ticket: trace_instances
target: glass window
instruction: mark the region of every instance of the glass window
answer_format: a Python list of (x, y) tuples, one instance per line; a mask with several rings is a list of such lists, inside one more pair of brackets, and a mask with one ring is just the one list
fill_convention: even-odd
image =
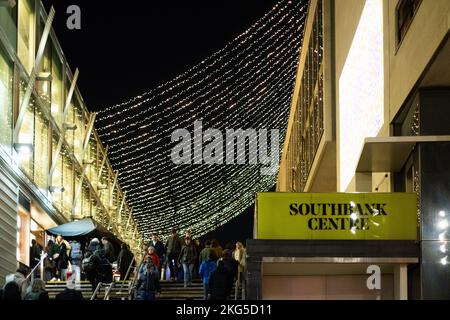
[[(62, 157), (61, 155), (58, 159), (55, 169), (52, 176), (52, 186), (55, 187), (63, 187), (63, 162)], [(53, 193), (52, 194), (52, 199), (54, 207), (61, 212), (62, 212), (62, 204), (63, 194), (66, 192), (55, 192)], [(58, 140), (54, 135), (53, 140), (52, 147), (53, 157), (57, 156), (56, 155), (56, 149), (58, 142)]]
[(63, 212), (66, 217), (70, 219), (72, 207), (74, 195), (74, 180), (73, 182), (74, 175), (73, 164), (69, 157), (65, 155), (63, 157), (63, 185), (65, 190), (63, 197)]
[[(75, 122), (75, 112), (73, 103), (70, 103), (66, 116), (65, 121), (65, 123), (69, 125), (73, 125)], [(73, 150), (74, 144), (74, 132), (75, 130), (70, 129), (65, 131), (65, 138), (71, 150)], [(66, 90), (69, 87), (67, 86), (66, 86)], [(67, 90), (66, 91), (66, 98), (67, 96)]]
[(61, 128), (61, 114), (63, 111), (63, 97), (62, 93), (63, 87), (63, 68), (62, 63), (55, 47), (53, 47), (52, 52), (52, 78), (53, 78), (51, 86), (51, 112), (53, 117), (60, 128)]
[(397, 38), (397, 42), (399, 45), (404, 38), (420, 5), (423, 0), (400, 0), (397, 9), (397, 32), (398, 30)]
[[(22, 124), (20, 130), (19, 129), (18, 143), (24, 146), (17, 150), (18, 154), (18, 158), (19, 164), (23, 171), (27, 174), (29, 178), (33, 178), (34, 164), (33, 158), (34, 152), (34, 131), (35, 125), (34, 120), (35, 100), (33, 96), (32, 96), (24, 116)], [(25, 93), (25, 84), (26, 83), (22, 82), (21, 87), (20, 100), (20, 104), (22, 103), (23, 97)]]
[(35, 154), (37, 155), (34, 160), (34, 181), (37, 186), (42, 189), (46, 194), (48, 188), (48, 184), (47, 180), (49, 169), (49, 123), (42, 112), (36, 107), (35, 118), (35, 131), (34, 138)]
[(35, 29), (34, 0), (20, 0), (18, 3), (18, 43), (17, 54), (25, 69), (30, 75), (32, 69), (34, 65), (35, 51)]
[[(74, 133), (74, 140), (73, 144), (74, 148), (74, 153), (76, 158), (81, 165), (82, 162), (83, 155), (82, 153), (84, 134), (85, 129), (84, 126), (84, 122), (82, 110), (80, 106), (80, 104), (76, 98), (74, 96), (75, 107), (76, 105), (75, 112), (75, 119), (76, 129)], [(96, 159), (94, 158), (89, 158), (88, 156), (87, 160)]]
[(15, 50), (16, 50), (17, 44), (17, 6), (16, 6), (12, 8), (8, 7), (0, 7), (0, 26), (5, 33), (9, 41)]
[(13, 64), (8, 58), (3, 48), (0, 45), (0, 144), (3, 148), (9, 152), (11, 151), (12, 135), (12, 108), (13, 86)]
[[(39, 69), (39, 73), (40, 71), (44, 76), (51, 75), (51, 67), (52, 63), (51, 58), (51, 41), (49, 40), (46, 45)], [(51, 101), (51, 96), (50, 87), (51, 83), (50, 80), (44, 80), (42, 81), (37, 81), (36, 84), (37, 90), (42, 101), (50, 105)], [(42, 35), (45, 26), (45, 22), (41, 21), (40, 35)]]

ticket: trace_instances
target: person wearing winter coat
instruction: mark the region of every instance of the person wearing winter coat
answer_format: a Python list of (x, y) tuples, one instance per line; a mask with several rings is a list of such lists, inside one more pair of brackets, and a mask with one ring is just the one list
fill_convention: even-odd
[(141, 269), (139, 273), (138, 280), (136, 284), (136, 288), (138, 293), (138, 300), (154, 300), (157, 293), (161, 293), (159, 278), (158, 274), (155, 267), (152, 262), (151, 257), (147, 257), (147, 263)]
[(115, 260), (115, 256), (114, 247), (110, 241), (105, 237), (104, 236), (101, 240), (101, 241), (103, 245), (104, 252), (106, 256), (110, 263), (113, 263)]
[(201, 263), (199, 271), (199, 276), (202, 277), (204, 290), (204, 300), (208, 300), (209, 296), (209, 281), (211, 273), (215, 271), (216, 269), (216, 262), (212, 259), (211, 258), (212, 254), (210, 251), (208, 256), (207, 256), (206, 260)]
[(172, 231), (172, 235), (168, 237), (167, 243), (166, 254), (166, 266), (168, 263), (168, 265), (170, 269), (171, 280), (177, 279), (178, 281), (178, 269), (177, 260), (179, 256), (181, 249), (181, 242), (177, 232), (178, 232), (177, 229), (173, 228)]
[(158, 274), (159, 275), (160, 264), (160, 260), (158, 256), (155, 251), (155, 248), (152, 246), (151, 245), (148, 249), (148, 251), (145, 257), (145, 259), (149, 258), (153, 261), (152, 262), (156, 269), (156, 271)]
[(29, 284), (28, 280), (26, 279), (27, 275), (27, 270), (24, 268), (18, 268), (14, 274), (12, 275), (14, 276), (13, 280), (19, 287), (20, 292), (21, 296), (21, 299), (24, 299), (25, 295), (26, 295)]
[[(134, 256), (132, 252), (129, 249), (127, 244), (123, 243), (121, 245), (121, 250), (119, 253), (117, 261), (117, 265), (120, 273), (120, 280), (128, 280), (130, 276), (130, 273), (127, 277), (127, 279), (125, 279), (125, 277), (131, 262), (132, 261)], [(133, 265), (135, 265), (135, 262), (133, 262)]]
[(186, 239), (185, 237), (185, 244), (181, 250), (180, 254), (178, 258), (178, 264), (182, 264), (184, 273), (184, 285), (185, 289), (188, 285), (190, 286), (192, 282), (192, 274), (196, 258), (196, 254), (194, 245), (192, 243), (191, 238), (187, 237)]
[(211, 300), (227, 300), (230, 296), (233, 285), (233, 276), (225, 266), (223, 260), (219, 260), (217, 268), (210, 276), (209, 283), (209, 288), (211, 296)]

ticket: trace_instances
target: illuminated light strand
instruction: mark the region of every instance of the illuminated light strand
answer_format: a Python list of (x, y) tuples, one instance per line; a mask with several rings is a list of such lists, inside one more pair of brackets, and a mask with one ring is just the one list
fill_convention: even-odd
[[(123, 187), (128, 189), (130, 187), (129, 182), (130, 184), (130, 171), (128, 171), (126, 176), (128, 181), (123, 184)], [(146, 171), (144, 170), (137, 172), (137, 175), (142, 176), (143, 173), (144, 175)], [(271, 94), (267, 97), (270, 98), (274, 95), (272, 94)], [(264, 103), (272, 102), (271, 101), (269, 98), (269, 100)], [(224, 146), (229, 147), (230, 147), (229, 143)], [(139, 166), (142, 166), (143, 164), (144, 163), (139, 163)], [(136, 172), (135, 173), (134, 171), (133, 176), (136, 176)], [(152, 175), (152, 179), (156, 178), (154, 177), (156, 176)], [(280, 102), (277, 101), (273, 102), (275, 103), (275, 104)], [(158, 167), (158, 163), (154, 166)], [(193, 157), (193, 159), (198, 159), (195, 157)], [(284, 85), (287, 85), (287, 83), (284, 83)], [(263, 108), (260, 109), (263, 110)], [(194, 135), (193, 135), (194, 137), (196, 136)], [(138, 191), (137, 189), (136, 191)], [(136, 197), (135, 199), (137, 199)]]
[[(293, 3), (290, 1), (286, 1), (282, 0), (275, 4), (273, 8), (246, 30), (229, 42), (225, 47), (203, 60), (199, 63), (178, 76), (143, 94), (133, 98), (126, 102), (117, 104), (110, 107), (104, 108), (102, 112), (99, 113), (99, 119), (103, 119), (103, 114), (122, 107), (123, 106), (134, 102), (138, 99), (140, 99), (145, 96), (153, 93), (157, 90), (160, 90), (165, 87), (175, 82), (177, 83), (173, 87), (174, 90), (180, 83), (184, 83), (184, 81), (178, 81), (192, 72), (201, 67), (205, 69), (205, 72), (208, 68), (204, 66), (208, 61), (213, 59), (220, 54), (225, 51), (231, 46), (256, 28), (255, 33), (259, 31), (262, 27), (255, 28), (258, 26), (269, 17), (269, 21), (278, 15), (272, 15), (272, 13), (278, 10), (281, 12)], [(284, 2), (286, 2), (285, 6), (280, 9), (277, 8)], [(306, 6), (300, 7), (300, 11), (304, 10)], [(245, 40), (240, 42), (245, 44)]]
[[(261, 74), (252, 82), (249, 81), (253, 78), (249, 78), (243, 83), (239, 83), (239, 86), (232, 90), (227, 91), (222, 91), (205, 101), (200, 104), (199, 107), (200, 108), (204, 105), (208, 105), (209, 101), (213, 100), (212, 106), (221, 103), (219, 106), (221, 110), (223, 108), (223, 104), (226, 104), (230, 102), (230, 99), (234, 101), (234, 104), (237, 104), (242, 101), (244, 97), (240, 97), (236, 102), (234, 92), (237, 92), (243, 84), (249, 82), (244, 89), (247, 89), (253, 85), (257, 81), (264, 77), (268, 76), (265, 74)], [(137, 148), (141, 145), (145, 145), (151, 140), (155, 138), (154, 133), (144, 133), (138, 139), (143, 140), (136, 143), (130, 143), (134, 140), (131, 138), (129, 143), (123, 142), (114, 143), (114, 148), (112, 148), (109, 154), (109, 158), (114, 161), (118, 161), (122, 157), (127, 157), (127, 153), (123, 152), (129, 149), (134, 149), (133, 152), (137, 152), (141, 150)], [(268, 67), (271, 71), (274, 67), (272, 63), (268, 63), (263, 67)], [(177, 127), (181, 127), (182, 123), (178, 126), (176, 124), (169, 129), (173, 131)], [(263, 87), (268, 79), (258, 84), (258, 87)], [(244, 78), (249, 76), (252, 71), (250, 71), (239, 78)], [(222, 100), (228, 96), (232, 95), (228, 100), (222, 103)], [(276, 61), (278, 57), (278, 54), (273, 57), (275, 58), (270, 62)], [(298, 42), (298, 38), (289, 44), (291, 45), (296, 42)], [(108, 142), (112, 143), (113, 139), (108, 138)], [(289, 55), (287, 54), (282, 57), (282, 60)], [(116, 162), (123, 166), (124, 163)], [(145, 137), (149, 138), (146, 140), (142, 139)], [(165, 132), (162, 134), (167, 134), (170, 132)], [(278, 70), (273, 71), (278, 73)], [(219, 98), (214, 101), (215, 98)], [(154, 151), (156, 154), (157, 150)], [(223, 113), (225, 110), (222, 110)]]
[[(154, 107), (149, 108), (146, 104), (144, 110), (126, 119), (118, 119), (115, 123), (99, 128), (98, 132), (101, 136), (102, 131), (106, 130), (109, 137), (110, 141), (115, 141), (119, 139), (123, 139), (128, 137), (125, 135), (121, 135), (117, 137), (115, 135), (123, 131), (128, 131), (127, 134), (129, 135), (135, 132), (134, 131), (130, 131), (128, 126), (121, 126), (119, 125), (128, 119), (136, 117), (143, 119), (131, 124), (134, 128), (138, 127), (146, 122), (148, 119), (142, 117), (145, 113), (153, 112), (152, 114), (151, 117), (158, 118), (162, 115), (169, 118), (172, 114), (165, 110), (157, 112), (152, 111), (156, 108)], [(189, 96), (189, 97), (182, 100), (173, 105), (170, 105), (170, 108), (174, 109), (187, 100), (193, 100), (193, 96)], [(213, 90), (221, 86), (233, 77), (233, 75), (229, 76), (219, 84), (213, 88)], [(219, 80), (224, 76), (222, 75), (215, 80), (204, 88), (195, 94), (197, 94), (206, 89), (213, 84)], [(269, 49), (264, 45), (266, 42), (261, 46), (257, 48), (259, 49), (264, 48), (263, 52), (260, 52), (259, 58), (265, 51), (269, 51)], [(286, 32), (288, 34), (295, 34), (291, 25)], [(246, 59), (250, 56), (246, 56), (244, 60), (234, 67), (239, 67), (240, 64), (246, 62)], [(271, 41), (276, 34), (269, 37), (266, 41)], [(183, 110), (183, 107), (181, 107), (174, 112), (179, 112)], [(111, 130), (111, 127), (115, 127), (118, 126), (117, 130)], [(306, 14), (301, 17), (302, 20), (306, 19)], [(262, 64), (266, 59), (260, 60), (259, 63)], [(223, 74), (226, 75), (233, 70), (232, 69)], [(158, 106), (160, 107), (164, 103), (159, 103)], [(257, 68), (254, 65), (253, 68)], [(294, 27), (297, 25), (293, 25)], [(167, 99), (163, 101), (167, 101)], [(210, 108), (210, 106), (206, 106)]]
[[(148, 171), (142, 173), (141, 185), (148, 188), (146, 193), (130, 188), (140, 198), (139, 203), (133, 201), (134, 197), (130, 195), (130, 201), (139, 230), (147, 237), (151, 231), (167, 232), (168, 228), (176, 224), (181, 228), (194, 227), (194, 236), (199, 236), (230, 220), (248, 207), (254, 200), (255, 192), (268, 190), (275, 182), (275, 176), (260, 176), (259, 167), (237, 166), (225, 167), (219, 166), (210, 170), (203, 170), (193, 166), (189, 170), (182, 167), (169, 169), (173, 166), (163, 157), (168, 151), (163, 148), (156, 149), (162, 143), (157, 139), (149, 139), (149, 147), (138, 150), (155, 160), (152, 166), (148, 161), (144, 166), (134, 161), (135, 168), (140, 167)], [(205, 99), (213, 105), (220, 105), (217, 109), (210, 111), (216, 117), (206, 117), (203, 124), (204, 128), (212, 127), (220, 129), (224, 127), (245, 128), (247, 123), (252, 128), (260, 127), (281, 129), (281, 134), (285, 133), (295, 74), (295, 66), (298, 61), (299, 36), (298, 43), (294, 46), (291, 55), (285, 60), (293, 62), (286, 67), (273, 68), (274, 72), (279, 72), (273, 79), (264, 72), (266, 69), (254, 71), (260, 73), (249, 84), (254, 84), (255, 88), (251, 91), (241, 84), (243, 74), (237, 79), (239, 87), (235, 96), (226, 89), (218, 92), (208, 88), (199, 100)], [(204, 115), (207, 108), (199, 110), (200, 103), (193, 101), (186, 113), (178, 109), (171, 113), (152, 107), (145, 103), (131, 109), (149, 108), (151, 115), (142, 123), (151, 127), (154, 123), (152, 115), (158, 113), (163, 117), (158, 122), (156, 138), (165, 136), (161, 135), (179, 126), (175, 124), (186, 123), (192, 124), (196, 117)], [(217, 95), (221, 92), (229, 93), (233, 103), (227, 108), (228, 100), (224, 99), (217, 103)], [(221, 172), (226, 172), (227, 182), (218, 181), (216, 187), (211, 181), (211, 177), (219, 177)], [(118, 166), (121, 184), (129, 181), (126, 172), (122, 172), (122, 166)], [(271, 84), (267, 86), (268, 94), (264, 93), (262, 83), (265, 75)], [(201, 188), (203, 180), (207, 180), (206, 186), (213, 186), (208, 194)], [(168, 169), (175, 175), (181, 176), (170, 181), (167, 176)], [(121, 144), (114, 149), (115, 143), (111, 144), (115, 154), (124, 144), (119, 140)], [(198, 188), (199, 192), (189, 193), (189, 187)], [(284, 88), (282, 90), (273, 84), (275, 80)], [(302, 20), (289, 17), (295, 24)], [(139, 180), (133, 180), (132, 186), (139, 185)], [(118, 114), (110, 114), (108, 119), (114, 119)], [(108, 127), (119, 129), (125, 122), (121, 122), (119, 126)], [(279, 32), (284, 41), (288, 35)], [(217, 206), (218, 210), (211, 210), (210, 205)], [(175, 204), (177, 213), (170, 207)], [(176, 99), (182, 98), (184, 94), (176, 96)], [(283, 61), (285, 56), (276, 56)], [(108, 133), (103, 138), (108, 141)]]

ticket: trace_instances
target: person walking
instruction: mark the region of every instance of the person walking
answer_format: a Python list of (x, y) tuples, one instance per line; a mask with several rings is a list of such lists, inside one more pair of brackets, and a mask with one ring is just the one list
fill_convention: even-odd
[(72, 276), (68, 278), (66, 286), (66, 289), (55, 296), (55, 300), (84, 300), (82, 293), (78, 290), (76, 290), (76, 281), (75, 277)]
[(49, 281), (55, 278), (55, 267), (53, 258), (52, 254), (54, 245), (54, 243), (51, 239), (47, 241), (47, 245), (44, 250), (44, 251), (47, 255), (45, 259), (44, 260), (44, 277), (45, 281)]
[(200, 265), (209, 258), (215, 261), (217, 260), (217, 259), (215, 255), (215, 250), (214, 252), (211, 248), (211, 242), (210, 240), (206, 240), (205, 242), (205, 246), (201, 251), (199, 255), (199, 263)]
[(147, 263), (141, 269), (136, 286), (137, 291), (139, 300), (154, 300), (157, 293), (161, 292), (159, 278), (155, 267), (152, 262), (151, 257), (147, 257)]
[(211, 296), (211, 300), (227, 300), (230, 296), (233, 285), (233, 277), (225, 266), (223, 260), (219, 260), (217, 268), (210, 276), (209, 283), (209, 288)]
[[(38, 245), (36, 240), (34, 239), (32, 239), (32, 244), (30, 248), (30, 270), (32, 270), (39, 264), (41, 255), (41, 251), (42, 251)], [(39, 273), (39, 269), (37, 268), (34, 273), (36, 277)]]
[(177, 229), (173, 228), (171, 232), (171, 236), (169, 236), (167, 241), (166, 256), (167, 260), (166, 265), (169, 264), (168, 265), (170, 269), (171, 280), (179, 280), (178, 277), (178, 269), (177, 260), (179, 256), (181, 249), (181, 243), (179, 237), (177, 233)]
[(221, 258), (222, 258), (223, 249), (222, 248), (219, 243), (216, 239), (213, 239), (211, 243), (211, 247), (215, 252), (215, 254), (217, 258), (217, 260)]
[(241, 283), (245, 280), (246, 260), (246, 251), (242, 243), (241, 242), (237, 242), (236, 244), (236, 248), (233, 254), (234, 255), (234, 259), (238, 262), (238, 273), (239, 271), (238, 277)]
[(81, 269), (83, 257), (82, 246), (80, 242), (73, 240), (70, 243), (71, 250), (70, 251), (70, 261), (72, 265), (72, 271), (75, 275), (75, 279), (77, 283), (80, 283), (81, 279)]
[[(128, 245), (122, 242), (121, 246), (121, 250), (119, 253), (117, 261), (117, 265), (120, 273), (120, 280), (128, 280), (130, 276), (130, 274), (125, 278), (127, 272), (132, 260), (133, 260), (134, 256), (132, 252), (129, 249)], [(133, 261), (133, 266), (135, 266), (135, 261)]]
[(216, 263), (212, 258), (212, 251), (209, 251), (207, 258), (201, 263), (199, 271), (199, 274), (202, 278), (204, 290), (204, 300), (208, 300), (209, 298), (210, 293), (209, 288), (209, 282), (210, 276), (216, 269)]
[(159, 276), (160, 261), (158, 255), (157, 255), (154, 247), (153, 246), (149, 246), (147, 254), (145, 258), (151, 258), (152, 262), (156, 269), (156, 273), (157, 271)]
[(115, 255), (114, 248), (111, 242), (105, 237), (104, 236), (101, 240), (101, 243), (102, 241), (105, 256), (106, 256), (110, 263), (113, 263), (115, 260)]
[(159, 236), (156, 232), (152, 234), (152, 239), (150, 242), (150, 246), (153, 246), (158, 257), (160, 262), (160, 266), (157, 268), (162, 277), (164, 272), (162, 269), (164, 269), (165, 261), (165, 254), (164, 245), (162, 241), (161, 242)]
[(196, 254), (194, 245), (192, 243), (191, 238), (187, 237), (185, 239), (185, 243), (179, 255), (178, 260), (178, 264), (182, 264), (184, 273), (184, 285), (185, 289), (189, 284), (189, 287), (192, 283), (192, 274), (196, 258)]

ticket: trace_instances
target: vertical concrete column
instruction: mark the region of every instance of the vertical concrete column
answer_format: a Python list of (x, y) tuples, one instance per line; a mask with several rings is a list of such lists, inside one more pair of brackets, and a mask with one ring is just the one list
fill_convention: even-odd
[(408, 298), (408, 292), (407, 265), (405, 264), (394, 265), (394, 299), (397, 300), (407, 300)]

